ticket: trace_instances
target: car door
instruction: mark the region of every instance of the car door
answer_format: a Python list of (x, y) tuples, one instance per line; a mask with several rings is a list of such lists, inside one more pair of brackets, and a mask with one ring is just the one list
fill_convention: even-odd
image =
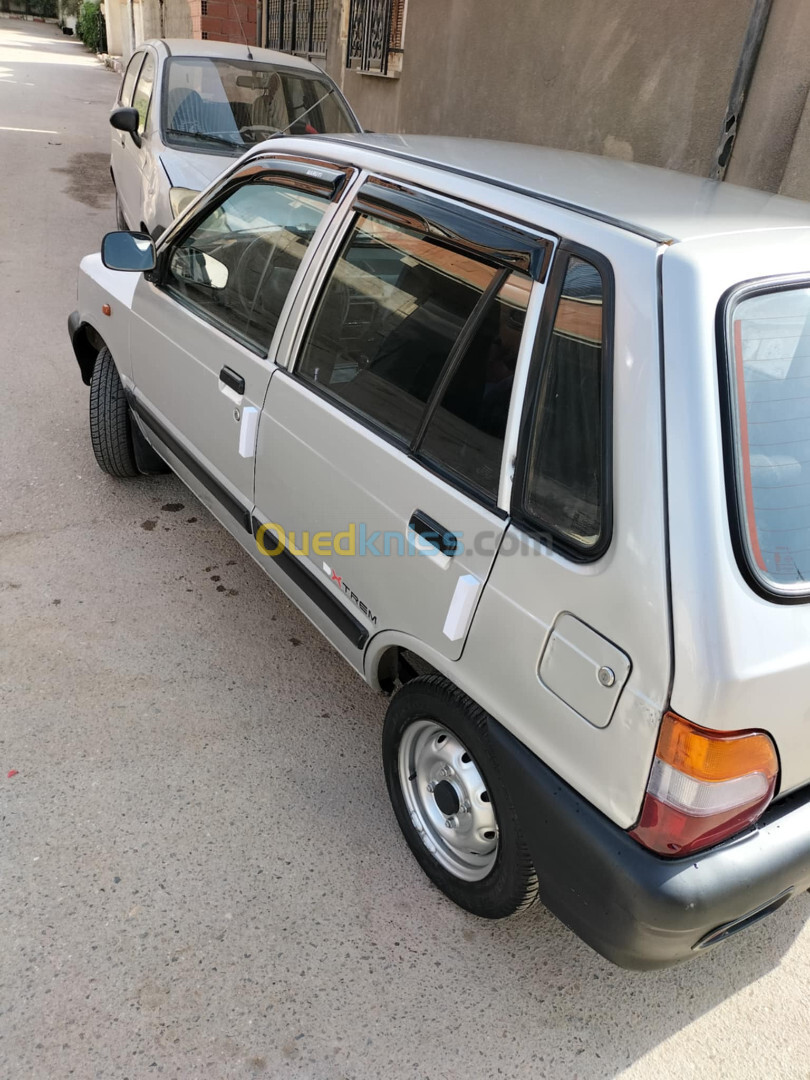
[(152, 168), (152, 134), (155, 124), (151, 108), (157, 71), (157, 61), (155, 53), (151, 48), (147, 48), (134, 85), (131, 105), (139, 112), (139, 124), (136, 138), (129, 132), (115, 132), (119, 137), (118, 167), (114, 164), (116, 184), (122, 208), (130, 228), (138, 231), (144, 218), (143, 206)]
[[(137, 149), (129, 133), (111, 127), (111, 167), (120, 206), (128, 224), (136, 220), (130, 208), (130, 204), (137, 197), (134, 184), (129, 174), (134, 165), (135, 157), (133, 150)], [(145, 57), (144, 50), (137, 50), (130, 59), (122, 83), (117, 105), (123, 107), (132, 107), (135, 85)]]
[(256, 509), (260, 547), (328, 591), (351, 620), (346, 631), (353, 647), (362, 646), (370, 635), (390, 628), (428, 642), (451, 659), (459, 657), (473, 612), (504, 531), (506, 514), (498, 502), (504, 439), (529, 296), (545, 269), (550, 242), (444, 200), (370, 179), (359, 193), (335, 260), (325, 268), (292, 371), (280, 371), (270, 385), (260, 425), (256, 480)]
[(302, 268), (325, 228), (346, 175), (344, 171), (297, 162), (272, 160), (253, 162), (228, 179), (208, 203), (185, 222), (161, 251), (156, 272), (138, 283), (132, 305), (131, 349), (136, 413), (151, 432), (211, 491), (229, 514), (248, 528), (253, 492), (253, 460), (258, 417), (273, 366), (273, 341)]

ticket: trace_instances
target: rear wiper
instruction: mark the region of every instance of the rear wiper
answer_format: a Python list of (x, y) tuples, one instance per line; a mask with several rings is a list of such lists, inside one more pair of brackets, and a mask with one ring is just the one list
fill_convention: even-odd
[(203, 141), (206, 141), (235, 148), (245, 149), (245, 143), (235, 141), (226, 137), (205, 132), (196, 132), (183, 129), (173, 128), (166, 128), (164, 134), (179, 136), (183, 136)]

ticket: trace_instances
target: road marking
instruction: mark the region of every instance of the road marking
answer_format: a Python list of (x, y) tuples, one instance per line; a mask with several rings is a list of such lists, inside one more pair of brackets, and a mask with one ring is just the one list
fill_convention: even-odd
[(5, 131), (30, 133), (51, 134), (59, 134), (59, 131), (44, 129), (35, 129), (15, 127), (0, 126), (0, 130)]

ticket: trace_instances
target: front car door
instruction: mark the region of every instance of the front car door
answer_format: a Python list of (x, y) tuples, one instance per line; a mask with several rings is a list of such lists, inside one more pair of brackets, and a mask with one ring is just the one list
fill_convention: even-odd
[[(111, 167), (120, 209), (127, 224), (138, 224), (137, 209), (137, 200), (139, 196), (131, 171), (137, 168), (135, 153), (137, 148), (130, 134), (113, 128), (111, 136)], [(139, 49), (131, 56), (122, 82), (117, 104), (121, 107), (132, 107), (136, 81), (145, 58), (145, 52)]]
[[(506, 429), (529, 299), (544, 275), (552, 242), (442, 199), (371, 179), (360, 191), (333, 263), (324, 267), (292, 372), (280, 371), (270, 385), (260, 426), (256, 481), (256, 515), (262, 527), (259, 547), (288, 561), (291, 557), (335, 597), (355, 621), (352, 645), (359, 649), (372, 634), (391, 629), (423, 641), (452, 660), (460, 655), (472, 615), (503, 535), (507, 514), (499, 502)], [(345, 652), (357, 664), (358, 652)]]
[(138, 231), (144, 219), (143, 207), (152, 172), (152, 137), (157, 128), (156, 119), (151, 108), (158, 68), (157, 55), (152, 47), (145, 47), (143, 60), (134, 85), (131, 104), (139, 113), (138, 141), (128, 132), (115, 132), (121, 137), (118, 169), (113, 165), (119, 197), (129, 227)]
[(273, 367), (275, 338), (300, 273), (326, 226), (347, 173), (311, 162), (273, 159), (250, 163), (226, 181), (208, 203), (170, 234), (160, 253), (156, 271), (138, 283), (132, 305), (131, 351), (135, 389), (134, 410), (146, 429), (209, 489), (232, 516), (249, 529), (253, 490), (253, 461), (258, 418)]

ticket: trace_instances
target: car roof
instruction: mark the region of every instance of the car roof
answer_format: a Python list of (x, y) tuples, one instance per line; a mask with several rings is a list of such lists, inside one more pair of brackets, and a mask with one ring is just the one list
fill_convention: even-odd
[(248, 49), (254, 61), (289, 69), (299, 69), (328, 78), (323, 71), (314, 64), (302, 58), (278, 51), (256, 47), (252, 45), (206, 40), (166, 38), (143, 43), (158, 46), (163, 45), (171, 56), (196, 56), (227, 59), (248, 60)]
[(641, 164), (592, 155), (523, 144), (443, 136), (357, 134), (318, 136), (330, 142), (348, 143), (389, 156), (432, 165), (473, 179), (479, 179), (573, 209), (655, 240), (674, 242), (708, 236), (760, 230), (810, 227), (810, 203), (747, 188)]

